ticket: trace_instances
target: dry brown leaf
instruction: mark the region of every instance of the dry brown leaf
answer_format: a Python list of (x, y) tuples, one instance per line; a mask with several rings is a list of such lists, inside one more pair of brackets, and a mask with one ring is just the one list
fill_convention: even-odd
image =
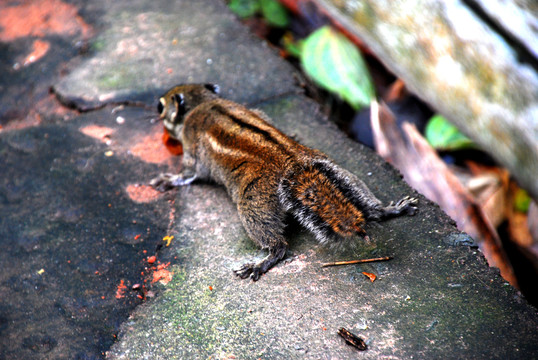
[(532, 224), (532, 206), (529, 207), (529, 211), (527, 213), (523, 213), (516, 210), (515, 201), (516, 194), (520, 189), (515, 183), (511, 183), (508, 192), (508, 199), (506, 208), (508, 224), (508, 230), (511, 240), (519, 246), (525, 248), (532, 252), (531, 249), (535, 243), (538, 244), (538, 241), (532, 238), (530, 225)]
[(510, 175), (508, 170), (496, 167), (486, 166), (477, 163), (473, 161), (467, 161), (466, 165), (473, 175), (465, 184), (467, 189), (473, 196), (476, 202), (481, 208), (485, 215), (490, 221), (496, 229), (506, 218), (507, 201), (510, 182)]
[(519, 246), (527, 248), (532, 246), (534, 243), (530, 232), (527, 223), (527, 215), (523, 213), (515, 212), (508, 218), (508, 232), (509, 230), (511, 240), (518, 244)]
[(401, 100), (406, 96), (408, 95), (408, 92), (406, 87), (404, 81), (400, 79), (396, 79), (389, 87), (385, 93), (383, 97), (384, 103), (388, 103)]
[(404, 123), (403, 132), (397, 126), (393, 115), (387, 107), (374, 101), (371, 108), (371, 119), (376, 147), (379, 154), (399, 169), (408, 183), (429, 199), (437, 203), (457, 224), (459, 229), (467, 233), (477, 241), (479, 246), (491, 265), (499, 268), (503, 277), (513, 285), (517, 287), (517, 282), (507, 256), (500, 245), (501, 241), (496, 231), (472, 197), (458, 179), (448, 168), (435, 151), (416, 129), (413, 125)]
[(366, 272), (362, 272), (362, 274), (369, 278), (371, 282), (374, 282), (376, 280), (377, 276), (375, 274)]

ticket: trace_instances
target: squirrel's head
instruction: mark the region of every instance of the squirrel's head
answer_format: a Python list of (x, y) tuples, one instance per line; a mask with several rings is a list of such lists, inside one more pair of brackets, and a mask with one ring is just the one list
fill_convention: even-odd
[(218, 98), (219, 86), (214, 84), (188, 84), (186, 85), (179, 85), (172, 88), (165, 93), (159, 100), (157, 107), (160, 119), (162, 119), (165, 127), (172, 138), (179, 139), (183, 124), (183, 121), (186, 114), (200, 104), (207, 101)]

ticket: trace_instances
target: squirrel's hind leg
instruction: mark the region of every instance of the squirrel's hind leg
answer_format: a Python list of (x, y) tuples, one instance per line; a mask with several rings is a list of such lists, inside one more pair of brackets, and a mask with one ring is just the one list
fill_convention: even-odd
[(260, 276), (266, 272), (277, 263), (285, 256), (286, 252), (286, 247), (282, 246), (277, 248), (271, 249), (269, 255), (262, 260), (256, 263), (250, 262), (244, 264), (239, 268), (234, 270), (235, 274), (243, 279), (244, 279), (250, 276), (254, 281), (258, 280)]
[(259, 262), (247, 263), (233, 272), (243, 279), (249, 277), (255, 281), (277, 263), (286, 255), (287, 243), (284, 236), (284, 218), (285, 214), (276, 196), (268, 196), (261, 193), (252, 193), (239, 200), (238, 207), (239, 215), (243, 225), (250, 238), (263, 248), (269, 250), (269, 255)]

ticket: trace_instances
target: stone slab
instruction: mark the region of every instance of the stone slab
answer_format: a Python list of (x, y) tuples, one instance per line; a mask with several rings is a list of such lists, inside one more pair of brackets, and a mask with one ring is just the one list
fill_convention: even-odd
[(120, 2), (111, 6), (103, 15), (104, 30), (91, 42), (90, 51), (84, 61), (77, 60), (77, 66), (52, 88), (65, 104), (84, 110), (88, 110), (112, 102), (138, 101), (147, 102), (160, 95), (169, 88), (179, 83), (204, 82), (218, 82), (226, 91), (224, 95), (236, 101), (251, 103), (297, 90), (291, 66), (279, 59), (274, 50), (247, 31), (227, 9), (222, 1), (203, 0), (194, 2), (186, 1)]

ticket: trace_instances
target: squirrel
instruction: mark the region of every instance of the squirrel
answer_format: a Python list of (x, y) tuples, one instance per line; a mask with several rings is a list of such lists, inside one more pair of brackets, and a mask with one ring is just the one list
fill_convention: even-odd
[(233, 272), (244, 279), (249, 277), (255, 281), (284, 257), (288, 248), (284, 233), (286, 213), (290, 213), (322, 243), (332, 243), (359, 236), (367, 236), (363, 227), (366, 221), (378, 221), (405, 214), (414, 215), (417, 210), (417, 198), (406, 197), (385, 207), (360, 179), (353, 174), (337, 165), (324, 153), (300, 144), (271, 125), (269, 117), (261, 111), (249, 109), (239, 104), (219, 97), (219, 86), (212, 84), (187, 84), (174, 87), (159, 98), (158, 109), (159, 115), (171, 137), (181, 142), (183, 147), (182, 171), (178, 174), (164, 173), (150, 181), (150, 185), (160, 191), (190, 184), (194, 181), (213, 181), (224, 186), (237, 207), (240, 220), (249, 237), (261, 247), (268, 250), (269, 255), (259, 262), (248, 262)]

